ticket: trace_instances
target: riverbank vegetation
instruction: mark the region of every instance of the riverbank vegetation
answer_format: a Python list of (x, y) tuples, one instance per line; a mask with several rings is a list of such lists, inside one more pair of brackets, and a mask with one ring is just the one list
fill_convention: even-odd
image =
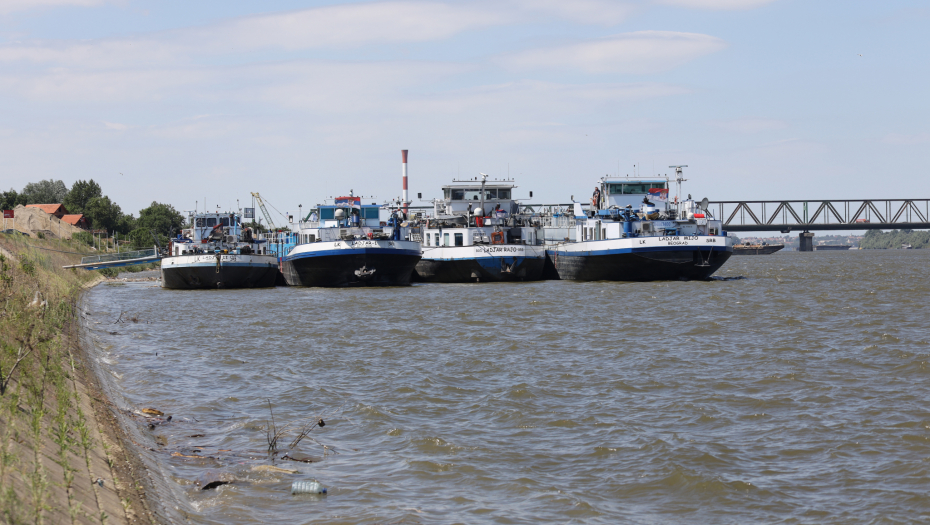
[[(126, 214), (119, 205), (104, 194), (101, 186), (92, 179), (87, 181), (77, 180), (70, 189), (63, 181), (50, 179), (28, 184), (19, 192), (13, 189), (0, 193), (0, 209), (14, 209), (17, 205), (38, 204), (63, 204), (70, 214), (83, 214), (93, 230), (104, 231), (108, 234), (129, 240), (131, 249), (150, 248), (157, 239), (159, 244), (166, 245), (169, 241), (184, 224), (184, 218), (173, 206), (153, 201), (150, 206), (139, 211), (138, 219), (132, 214)], [(93, 243), (88, 232), (85, 242)], [(110, 239), (108, 245), (114, 242)]]
[(869, 230), (863, 238), (860, 244), (860, 249), (899, 249), (906, 245), (910, 245), (914, 249), (921, 249), (930, 247), (930, 232), (926, 231), (902, 230), (894, 230), (886, 232), (879, 230)]
[(90, 478), (92, 458), (99, 456), (102, 443), (95, 441), (93, 415), (86, 412), (91, 405), (86, 395), (79, 395), (78, 378), (83, 372), (78, 346), (78, 299), (85, 287), (101, 277), (98, 272), (62, 269), (63, 265), (78, 263), (82, 252), (91, 253), (80, 241), (67, 241), (63, 247), (56, 241), (45, 241), (20, 235), (0, 234), (0, 390), (0, 523), (65, 523), (106, 522), (107, 515), (99, 501), (102, 489)]

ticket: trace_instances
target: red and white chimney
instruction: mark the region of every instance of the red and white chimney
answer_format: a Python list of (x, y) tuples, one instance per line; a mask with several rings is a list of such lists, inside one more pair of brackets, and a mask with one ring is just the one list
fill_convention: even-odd
[(402, 150), (402, 169), (403, 189), (402, 198), (403, 210), (405, 214), (408, 212), (408, 207), (410, 203), (408, 199), (408, 181), (407, 160), (408, 150), (404, 149), (406, 150)]

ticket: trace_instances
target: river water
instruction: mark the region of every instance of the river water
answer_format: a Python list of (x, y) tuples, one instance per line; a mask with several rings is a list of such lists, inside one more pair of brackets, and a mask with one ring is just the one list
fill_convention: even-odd
[[(169, 497), (194, 523), (585, 523), (910, 522), (930, 519), (930, 285), (926, 279), (930, 251), (796, 252), (731, 258), (711, 282), (606, 283), (551, 282), (451, 285), (432, 284), (390, 289), (301, 289), (170, 291), (145, 283), (98, 286), (87, 294), (86, 307), (95, 353), (129, 408), (153, 407), (173, 416), (172, 422), (143, 429), (146, 441), (176, 489)], [(281, 460), (295, 434), (279, 438), (277, 466), (299, 471), (294, 474), (255, 469), (268, 464), (269, 402), (278, 428), (321, 418), (326, 422), (287, 454), (313, 463)], [(326, 496), (290, 495), (290, 482), (317, 479), (330, 490)], [(199, 490), (205, 478), (235, 481), (211, 490)]]

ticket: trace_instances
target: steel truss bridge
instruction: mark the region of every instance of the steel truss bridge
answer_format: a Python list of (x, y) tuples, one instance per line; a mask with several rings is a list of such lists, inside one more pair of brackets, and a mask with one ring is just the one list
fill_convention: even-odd
[(778, 231), (785, 233), (793, 231), (833, 230), (896, 229), (930, 229), (930, 199), (865, 199), (861, 200), (787, 200), (765, 201), (711, 201), (707, 209), (723, 222), (725, 231), (739, 232)]

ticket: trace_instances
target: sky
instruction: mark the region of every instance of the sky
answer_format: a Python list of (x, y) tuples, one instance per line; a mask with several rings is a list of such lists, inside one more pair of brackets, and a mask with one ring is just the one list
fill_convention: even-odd
[(437, 197), (452, 177), (513, 177), (527, 203), (551, 203), (586, 198), (602, 175), (673, 175), (670, 165), (686, 164), (684, 192), (713, 200), (903, 198), (930, 198), (930, 110), (930, 6), (926, 1), (678, 0), (551, 0), (327, 2), (267, 1), (0, 0), (0, 188), (19, 190), (30, 181), (94, 179), (129, 214), (157, 200), (184, 210), (244, 207), (255, 190), (279, 211), (294, 211), (352, 191), (382, 203), (401, 194), (401, 149), (409, 149), (410, 196)]

